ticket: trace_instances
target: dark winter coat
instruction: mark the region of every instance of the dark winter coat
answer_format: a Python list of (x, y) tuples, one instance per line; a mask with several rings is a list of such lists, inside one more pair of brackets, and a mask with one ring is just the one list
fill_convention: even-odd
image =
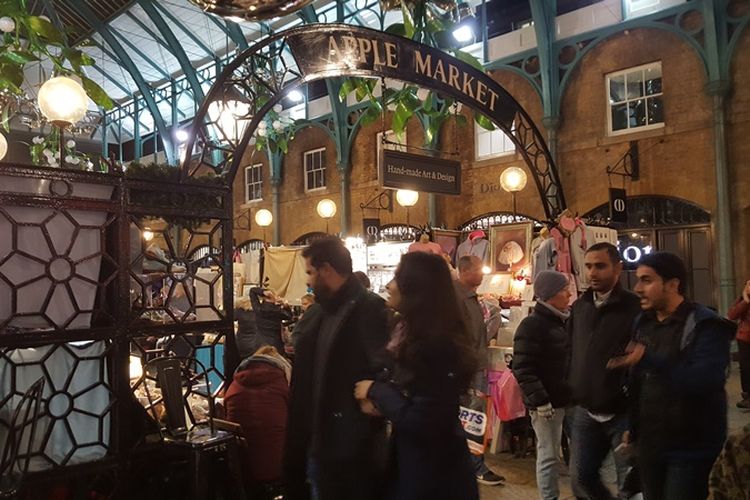
[(672, 316), (682, 315), (670, 354), (655, 352), (651, 346), (655, 341), (651, 335), (656, 319), (654, 313), (646, 312), (638, 319), (636, 327), (636, 340), (647, 345), (644, 356), (631, 372), (632, 432), (642, 453), (665, 453), (671, 457), (716, 458), (726, 438), (727, 424), (726, 372), (729, 362), (731, 341), (734, 337), (736, 326), (704, 306), (685, 302)]
[(568, 380), (571, 388), (573, 402), (595, 413), (608, 414), (621, 414), (627, 412), (627, 400), (625, 390), (628, 372), (626, 368), (611, 370), (606, 368), (607, 362), (612, 358), (623, 354), (627, 345), (632, 338), (635, 321), (641, 311), (639, 297), (631, 292), (624, 289), (618, 283), (612, 291), (607, 301), (599, 308), (595, 307), (593, 290), (589, 289), (573, 304), (570, 318), (567, 323), (571, 344), (571, 357)]
[(264, 356), (255, 356), (245, 360), (238, 369), (228, 389), (224, 400), (227, 420), (240, 424), (247, 446), (243, 451), (243, 478), (249, 483), (262, 483), (278, 481), (282, 478), (282, 457), (287, 425), (289, 389), (284, 370)]
[[(359, 380), (373, 379), (388, 366), (385, 346), (389, 338), (386, 309), (382, 298), (365, 290), (355, 278), (350, 277), (334, 298), (325, 304), (318, 302), (309, 308), (299, 326), (292, 379), (287, 443), (284, 462), (285, 482), (288, 499), (308, 498), (305, 483), (308, 454), (315, 458), (318, 468), (329, 468), (338, 463), (353, 461), (369, 462), (369, 467), (363, 467), (362, 473), (370, 476), (382, 473), (387, 445), (384, 419), (365, 416), (354, 398), (354, 386)], [(327, 339), (324, 345), (317, 346), (319, 338)]]
[(281, 334), (282, 321), (286, 321), (291, 320), (292, 316), (291, 311), (269, 301), (261, 300), (265, 290), (261, 287), (255, 287), (250, 290), (249, 294), (256, 321), (256, 347), (259, 348), (265, 345), (270, 345), (276, 348), (279, 353), (284, 353), (284, 345)]
[(564, 321), (545, 305), (537, 303), (531, 315), (523, 319), (519, 325), (514, 338), (512, 369), (522, 391), (524, 403), (529, 410), (551, 403), (554, 408), (566, 407), (570, 399), (570, 390), (565, 380), (568, 367), (569, 351), (569, 343)]
[(257, 340), (255, 314), (253, 310), (248, 310), (237, 308), (234, 311), (234, 317), (238, 324), (238, 330), (236, 336), (236, 341), (240, 358), (245, 359), (253, 355), (257, 349)]
[(449, 347), (434, 346), (425, 373), (412, 374), (408, 383), (398, 382), (399, 377), (389, 381), (376, 381), (367, 394), (377, 407), (393, 424), (393, 430), (387, 480), (387, 498), (391, 500), (467, 500), (478, 499), (478, 492), (465, 435), (458, 419), (459, 405), (459, 395), (463, 392), (452, 375), (456, 364), (455, 351)]

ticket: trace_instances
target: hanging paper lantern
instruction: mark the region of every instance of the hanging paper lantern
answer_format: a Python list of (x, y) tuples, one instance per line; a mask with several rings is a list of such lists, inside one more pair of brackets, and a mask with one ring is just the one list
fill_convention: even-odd
[(284, 16), (292, 13), (311, 3), (313, 0), (189, 0), (206, 12), (211, 13), (235, 22), (254, 21)]
[(8, 149), (8, 145), (7, 141), (5, 137), (1, 132), (0, 135), (0, 161), (4, 158), (6, 154)]

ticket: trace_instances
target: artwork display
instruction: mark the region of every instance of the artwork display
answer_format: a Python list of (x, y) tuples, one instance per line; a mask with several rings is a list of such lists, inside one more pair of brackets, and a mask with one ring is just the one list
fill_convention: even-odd
[(504, 272), (515, 273), (531, 265), (531, 254), (530, 249), (532, 234), (532, 221), (522, 223), (497, 225), (490, 228), (491, 264), (492, 272)]

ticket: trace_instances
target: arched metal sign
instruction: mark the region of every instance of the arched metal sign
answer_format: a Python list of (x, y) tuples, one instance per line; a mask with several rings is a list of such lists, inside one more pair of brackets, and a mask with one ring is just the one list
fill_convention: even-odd
[[(547, 218), (551, 219), (566, 207), (557, 171), (543, 137), (526, 112), (510, 94), (487, 74), (440, 50), (397, 36), (371, 29), (339, 24), (314, 24), (288, 30), (265, 39), (244, 52), (225, 68), (207, 95), (194, 120), (193, 131), (187, 145), (187, 151), (200, 150), (200, 161), (196, 163), (187, 158), (182, 166), (182, 179), (202, 174), (208, 168), (225, 174), (230, 185), (239, 167), (242, 156), (263, 117), (292, 89), (310, 81), (333, 77), (383, 77), (413, 83), (451, 97), (489, 118), (510, 137), (532, 173), (541, 197)], [(241, 126), (230, 127), (236, 136), (221, 127), (222, 114), (209, 112), (212, 103), (232, 103), (226, 107), (241, 117)]]

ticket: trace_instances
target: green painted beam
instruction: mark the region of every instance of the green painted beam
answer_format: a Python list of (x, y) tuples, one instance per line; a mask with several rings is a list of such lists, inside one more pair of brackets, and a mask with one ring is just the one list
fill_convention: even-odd
[(146, 102), (147, 107), (153, 117), (156, 130), (162, 135), (162, 139), (164, 143), (168, 162), (173, 165), (177, 159), (174, 153), (173, 140), (169, 133), (159, 109), (154, 99), (151, 88), (145, 80), (136, 66), (116, 37), (105, 23), (101, 21), (85, 2), (81, 2), (77, 8), (78, 13), (102, 36), (105, 41), (119, 57), (120, 62), (130, 74)]
[(166, 80), (171, 80), (171, 75), (161, 66), (145, 54), (133, 43), (124, 35), (115, 28), (111, 29), (115, 35), (137, 55)]
[(176, 26), (186, 35), (202, 50), (211, 58), (218, 62), (219, 60), (214, 51), (205, 44), (201, 39), (196, 36), (194, 32), (182, 24), (164, 5), (159, 2), (154, 2), (153, 5), (170, 21)]

